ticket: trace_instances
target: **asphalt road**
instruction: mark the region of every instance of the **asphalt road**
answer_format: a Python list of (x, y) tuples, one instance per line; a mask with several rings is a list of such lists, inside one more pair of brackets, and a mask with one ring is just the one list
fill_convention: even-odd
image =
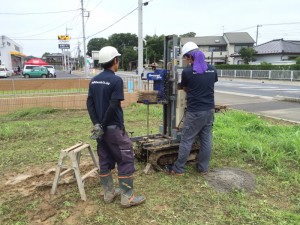
[(289, 97), (289, 100), (299, 100), (300, 86), (297, 84), (293, 85), (287, 84), (269, 84), (257, 82), (237, 81), (229, 81), (221, 79), (216, 85), (216, 104), (226, 105), (230, 108), (241, 110), (273, 118), (285, 120), (297, 123), (300, 123), (300, 101), (296, 102), (282, 101), (277, 98), (278, 95)]
[(241, 93), (245, 95), (252, 95), (270, 97), (280, 96), (284, 96), (294, 98), (300, 98), (300, 81), (299, 83), (289, 84), (285, 84), (285, 81), (278, 81), (275, 83), (267, 83), (264, 81), (258, 81), (256, 82), (252, 80), (251, 82), (247, 81), (248, 80), (242, 81), (238, 80), (226, 80), (220, 79), (216, 84), (216, 89), (217, 91), (227, 93), (225, 92)]

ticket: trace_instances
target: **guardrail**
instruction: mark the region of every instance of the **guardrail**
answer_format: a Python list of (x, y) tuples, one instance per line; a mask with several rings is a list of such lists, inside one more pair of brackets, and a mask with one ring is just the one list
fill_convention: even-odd
[(280, 70), (224, 70), (220, 69), (222, 70), (218, 70), (218, 76), (221, 77), (237, 78), (256, 79), (260, 79), (277, 80), (296, 81), (300, 81), (300, 71)]

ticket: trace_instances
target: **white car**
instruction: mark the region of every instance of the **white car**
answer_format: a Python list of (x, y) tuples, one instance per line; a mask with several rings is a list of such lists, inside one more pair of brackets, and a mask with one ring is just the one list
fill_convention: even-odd
[(5, 77), (6, 78), (10, 76), (11, 76), (11, 72), (5, 67), (1, 66), (0, 69), (0, 77)]
[(53, 65), (45, 65), (44, 68), (45, 66), (48, 70), (50, 74), (49, 76), (52, 77), (56, 77), (56, 73), (55, 69)]

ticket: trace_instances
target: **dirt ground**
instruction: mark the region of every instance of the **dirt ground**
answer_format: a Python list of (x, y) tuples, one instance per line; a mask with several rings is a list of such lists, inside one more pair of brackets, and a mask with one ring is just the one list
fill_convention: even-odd
[[(33, 167), (27, 168), (23, 173), (15, 174), (17, 173), (4, 174), (4, 182), (0, 182), (0, 191), (2, 200), (7, 201), (18, 197), (23, 199), (23, 204), (31, 205), (39, 198), (39, 204), (36, 204), (36, 209), (28, 211), (30, 220), (30, 224), (54, 224), (55, 220), (62, 211), (61, 207), (62, 195), (66, 194), (66, 189), (72, 189), (78, 192), (78, 200), (74, 206), (72, 214), (63, 222), (67, 224), (76, 224), (76, 220), (82, 215), (88, 215), (94, 213), (97, 209), (98, 205), (94, 205), (93, 201), (82, 201), (78, 190), (76, 180), (71, 172), (61, 178), (56, 192), (53, 196), (50, 192), (54, 179), (56, 168), (57, 167), (49, 164), (42, 167)], [(238, 189), (242, 189), (248, 192), (251, 192), (255, 190), (255, 178), (253, 175), (241, 170), (232, 168), (227, 168), (223, 169), (216, 169), (204, 176), (210, 186), (216, 190), (222, 192), (226, 192)], [(82, 161), (80, 167), (80, 172), (82, 175), (93, 169), (93, 163)], [(99, 186), (99, 179), (96, 171), (85, 181), (90, 185), (94, 185)], [(98, 194), (101, 196), (102, 192)]]
[[(64, 194), (66, 189), (70, 189), (73, 188), (78, 191), (78, 201), (72, 211), (72, 215), (67, 220), (67, 224), (76, 224), (71, 222), (83, 214), (87, 215), (90, 213), (95, 211), (93, 206), (90, 201), (85, 202), (81, 200), (76, 180), (73, 175), (73, 172), (68, 173), (61, 178), (56, 192), (54, 195), (50, 194), (55, 174), (56, 166), (50, 165), (46, 165), (42, 167), (33, 167), (27, 168), (24, 172), (19, 174), (13, 173), (7, 173), (3, 175), (3, 180), (0, 184), (1, 201), (9, 201), (16, 198), (22, 198), (22, 203), (27, 205), (34, 204), (37, 198), (41, 204), (37, 204), (37, 208), (34, 210), (30, 210), (30, 224), (54, 224), (54, 217), (58, 215), (61, 211), (60, 207), (58, 207), (62, 194)], [(81, 162), (80, 169), (81, 176), (93, 169), (93, 164), (89, 162)], [(97, 185), (99, 179), (96, 172), (86, 179), (86, 183)]]

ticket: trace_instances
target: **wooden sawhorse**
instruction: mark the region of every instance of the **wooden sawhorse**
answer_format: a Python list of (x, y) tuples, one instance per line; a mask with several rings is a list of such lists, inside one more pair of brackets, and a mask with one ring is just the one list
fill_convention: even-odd
[[(60, 177), (61, 177), (69, 172), (73, 170), (76, 178), (79, 190), (81, 197), (82, 200), (86, 201), (86, 196), (84, 188), (84, 180), (96, 171), (99, 171), (99, 168), (95, 158), (94, 152), (93, 152), (91, 147), (90, 144), (85, 144), (81, 142), (79, 142), (79, 143), (67, 149), (61, 150), (61, 151), (56, 172), (51, 191), (51, 194), (55, 194), (58, 184)], [(95, 168), (90, 171), (81, 177), (79, 169), (79, 167), (81, 152), (81, 151), (85, 149), (88, 149), (90, 155), (93, 161)], [(63, 161), (65, 157), (69, 157), (71, 160), (72, 165), (67, 166), (63, 165)], [(62, 170), (62, 169), (67, 169), (63, 171)]]

